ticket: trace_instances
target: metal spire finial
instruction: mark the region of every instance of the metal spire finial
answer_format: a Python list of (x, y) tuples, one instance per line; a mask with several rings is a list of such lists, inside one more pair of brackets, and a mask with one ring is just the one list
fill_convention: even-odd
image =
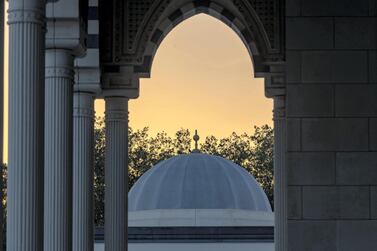
[(198, 132), (199, 131), (195, 130), (195, 136), (194, 134), (193, 139), (195, 142), (195, 149), (191, 152), (195, 153), (199, 153), (200, 152), (198, 146), (198, 142), (200, 138), (198, 134)]

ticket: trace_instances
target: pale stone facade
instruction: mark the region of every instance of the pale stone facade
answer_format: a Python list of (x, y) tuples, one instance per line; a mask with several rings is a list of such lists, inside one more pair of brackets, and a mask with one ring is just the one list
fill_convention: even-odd
[(373, 250), (377, 245), (377, 101), (377, 20), (377, 0), (142, 0), (78, 1), (10, 0), (8, 13), (9, 27), (9, 162), (7, 251), (36, 250), (62, 251), (71, 250), (92, 250), (92, 227), (90, 214), (92, 186), (88, 179), (92, 174), (93, 155), (90, 150), (93, 146), (92, 127), (94, 98), (106, 98), (107, 149), (106, 167), (108, 171), (106, 198), (106, 251), (126, 250), (126, 217), (126, 174), (123, 169), (127, 159), (123, 154), (127, 148), (128, 100), (139, 97), (139, 78), (149, 76), (154, 55), (163, 38), (180, 22), (198, 13), (206, 13), (220, 19), (238, 33), (248, 49), (253, 60), (256, 76), (266, 78), (266, 96), (274, 99), (275, 140), (276, 222), (275, 234), (276, 250), (319, 250), (324, 251)]

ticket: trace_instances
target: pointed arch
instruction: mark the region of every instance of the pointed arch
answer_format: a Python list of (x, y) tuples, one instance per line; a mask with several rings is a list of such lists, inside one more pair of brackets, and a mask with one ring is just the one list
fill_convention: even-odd
[[(135, 72), (144, 77), (149, 77), (154, 57), (159, 46), (163, 40), (169, 33), (175, 27), (185, 20), (198, 14), (207, 14), (221, 21), (235, 31), (243, 42), (249, 53), (251, 59), (253, 63), (256, 76), (263, 76), (270, 71), (269, 67), (269, 63), (276, 60), (274, 57), (279, 57), (272, 45), (267, 33), (262, 22), (252, 7), (249, 5), (242, 6), (249, 8), (243, 9), (244, 13), (239, 12), (237, 7), (234, 3), (239, 1), (227, 1), (227, 4), (221, 4), (225, 1), (196, 1), (190, 0), (180, 5), (172, 6), (167, 5), (163, 7), (164, 11), (161, 12), (157, 11), (149, 18), (149, 22), (144, 22), (141, 29), (143, 32), (139, 33), (136, 39), (137, 48), (135, 48), (139, 59), (142, 63), (135, 66)], [(153, 17), (157, 15), (160, 17)]]

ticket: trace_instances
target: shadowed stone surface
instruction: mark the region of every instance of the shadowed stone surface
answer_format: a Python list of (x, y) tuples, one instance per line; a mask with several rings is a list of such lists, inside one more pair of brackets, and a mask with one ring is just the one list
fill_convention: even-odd
[(342, 221), (338, 222), (338, 250), (345, 251), (353, 251), (358, 250), (362, 251), (375, 250), (377, 245), (377, 240), (376, 236), (377, 230), (377, 221), (373, 220), (374, 221)]
[(363, 18), (352, 18), (349, 17), (345, 18), (335, 18), (335, 47), (338, 49), (376, 49), (377, 45), (377, 19), (373, 17)]
[(342, 119), (303, 119), (302, 124), (302, 146), (304, 151), (359, 151), (368, 150), (368, 134), (366, 133), (368, 130), (368, 119), (360, 118), (345, 119), (341, 118)]
[(377, 98), (376, 100), (377, 92), (377, 85), (372, 85), (356, 84), (354, 85), (337, 85), (335, 93), (336, 107), (336, 116), (347, 117), (372, 116), (377, 116)]
[(377, 185), (377, 152), (355, 152), (353, 153), (338, 153), (336, 162), (337, 164), (337, 183), (344, 185)]
[(373, 151), (377, 151), (377, 119), (375, 118), (371, 118), (369, 121), (369, 142), (370, 150)]
[(373, 186), (372, 188), (371, 186), (371, 215), (372, 219), (377, 219), (377, 186)]
[(368, 67), (367, 65), (368, 61), (367, 52), (363, 51), (306, 51), (302, 53), (302, 78), (303, 82), (310, 83), (364, 83), (368, 81)]
[(332, 251), (337, 250), (336, 239), (336, 221), (295, 221), (291, 220), (288, 224), (289, 230), (289, 251)]
[(297, 18), (287, 18), (286, 25), (287, 45), (287, 49), (329, 49), (333, 48), (333, 37), (333, 18), (305, 18), (299, 17)]
[(297, 151), (301, 150), (301, 120), (299, 119), (287, 119), (287, 150), (290, 151)]
[(298, 51), (287, 51), (286, 55), (287, 59), (286, 67), (287, 71), (286, 76), (288, 84), (289, 83), (299, 83), (301, 80), (301, 53)]
[(369, 12), (369, 0), (302, 0), (302, 15), (305, 16), (368, 16)]
[(369, 82), (372, 83), (376, 84), (377, 82), (377, 51), (369, 51), (368, 58), (369, 56)]
[(288, 185), (328, 185), (335, 184), (335, 154), (331, 152), (327, 153), (315, 153), (317, 152), (309, 153), (300, 152), (296, 153), (288, 153), (287, 163), (288, 167)]
[(301, 219), (302, 215), (302, 194), (301, 187), (297, 186), (289, 186), (288, 189), (288, 218), (291, 219)]
[(286, 45), (288, 49), (286, 56), (287, 60), (287, 147), (288, 151), (287, 162), (288, 187), (289, 237), (289, 251), (363, 251), (376, 249), (376, 224), (369, 219), (377, 219), (377, 152), (367, 152), (377, 150), (377, 21), (377, 0), (286, 0), (286, 7)]
[(369, 187), (347, 187), (333, 186), (319, 187), (303, 187), (303, 218), (308, 219), (368, 219), (370, 215), (369, 192)]
[(286, 0), (286, 16), (299, 16), (301, 12), (301, 8), (300, 3), (301, 5), (301, 0)]
[(332, 85), (289, 85), (287, 89), (287, 109), (289, 117), (298, 117), (302, 116), (309, 117), (328, 117), (333, 115), (334, 110), (333, 99), (334, 93)]

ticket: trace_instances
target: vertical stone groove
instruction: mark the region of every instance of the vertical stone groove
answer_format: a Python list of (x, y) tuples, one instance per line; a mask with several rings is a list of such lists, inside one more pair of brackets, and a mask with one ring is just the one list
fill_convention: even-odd
[(128, 155), (128, 99), (119, 97), (110, 97), (106, 99), (106, 137), (105, 182), (106, 186), (105, 191), (105, 251), (127, 251), (127, 201), (128, 181), (127, 177), (128, 169), (128, 165), (127, 161)]
[(43, 250), (43, 126), (44, 72), (44, 48), (45, 8), (45, 1), (41, 0), (30, 1), (14, 0), (9, 3), (8, 19), (9, 29), (9, 131), (8, 182), (8, 198), (7, 251), (38, 251)]
[(93, 183), (94, 153), (94, 103), (93, 94), (76, 92), (74, 96), (73, 134), (73, 232), (73, 251), (92, 251), (94, 246), (93, 231), (93, 209)]
[(45, 212), (44, 233), (44, 250), (49, 251), (67, 251), (72, 249), (71, 245), (72, 233), (72, 139), (73, 81), (74, 74), (73, 69), (73, 57), (69, 50), (62, 50), (50, 49), (46, 51), (46, 77), (45, 100), (45, 199), (44, 208)]
[(275, 243), (275, 251), (287, 251), (288, 247), (287, 242), (288, 238), (287, 219), (287, 193), (288, 189), (287, 185), (286, 160), (286, 130), (285, 107), (285, 100), (283, 96), (274, 97), (274, 181), (275, 185), (274, 190), (275, 233), (274, 235)]

